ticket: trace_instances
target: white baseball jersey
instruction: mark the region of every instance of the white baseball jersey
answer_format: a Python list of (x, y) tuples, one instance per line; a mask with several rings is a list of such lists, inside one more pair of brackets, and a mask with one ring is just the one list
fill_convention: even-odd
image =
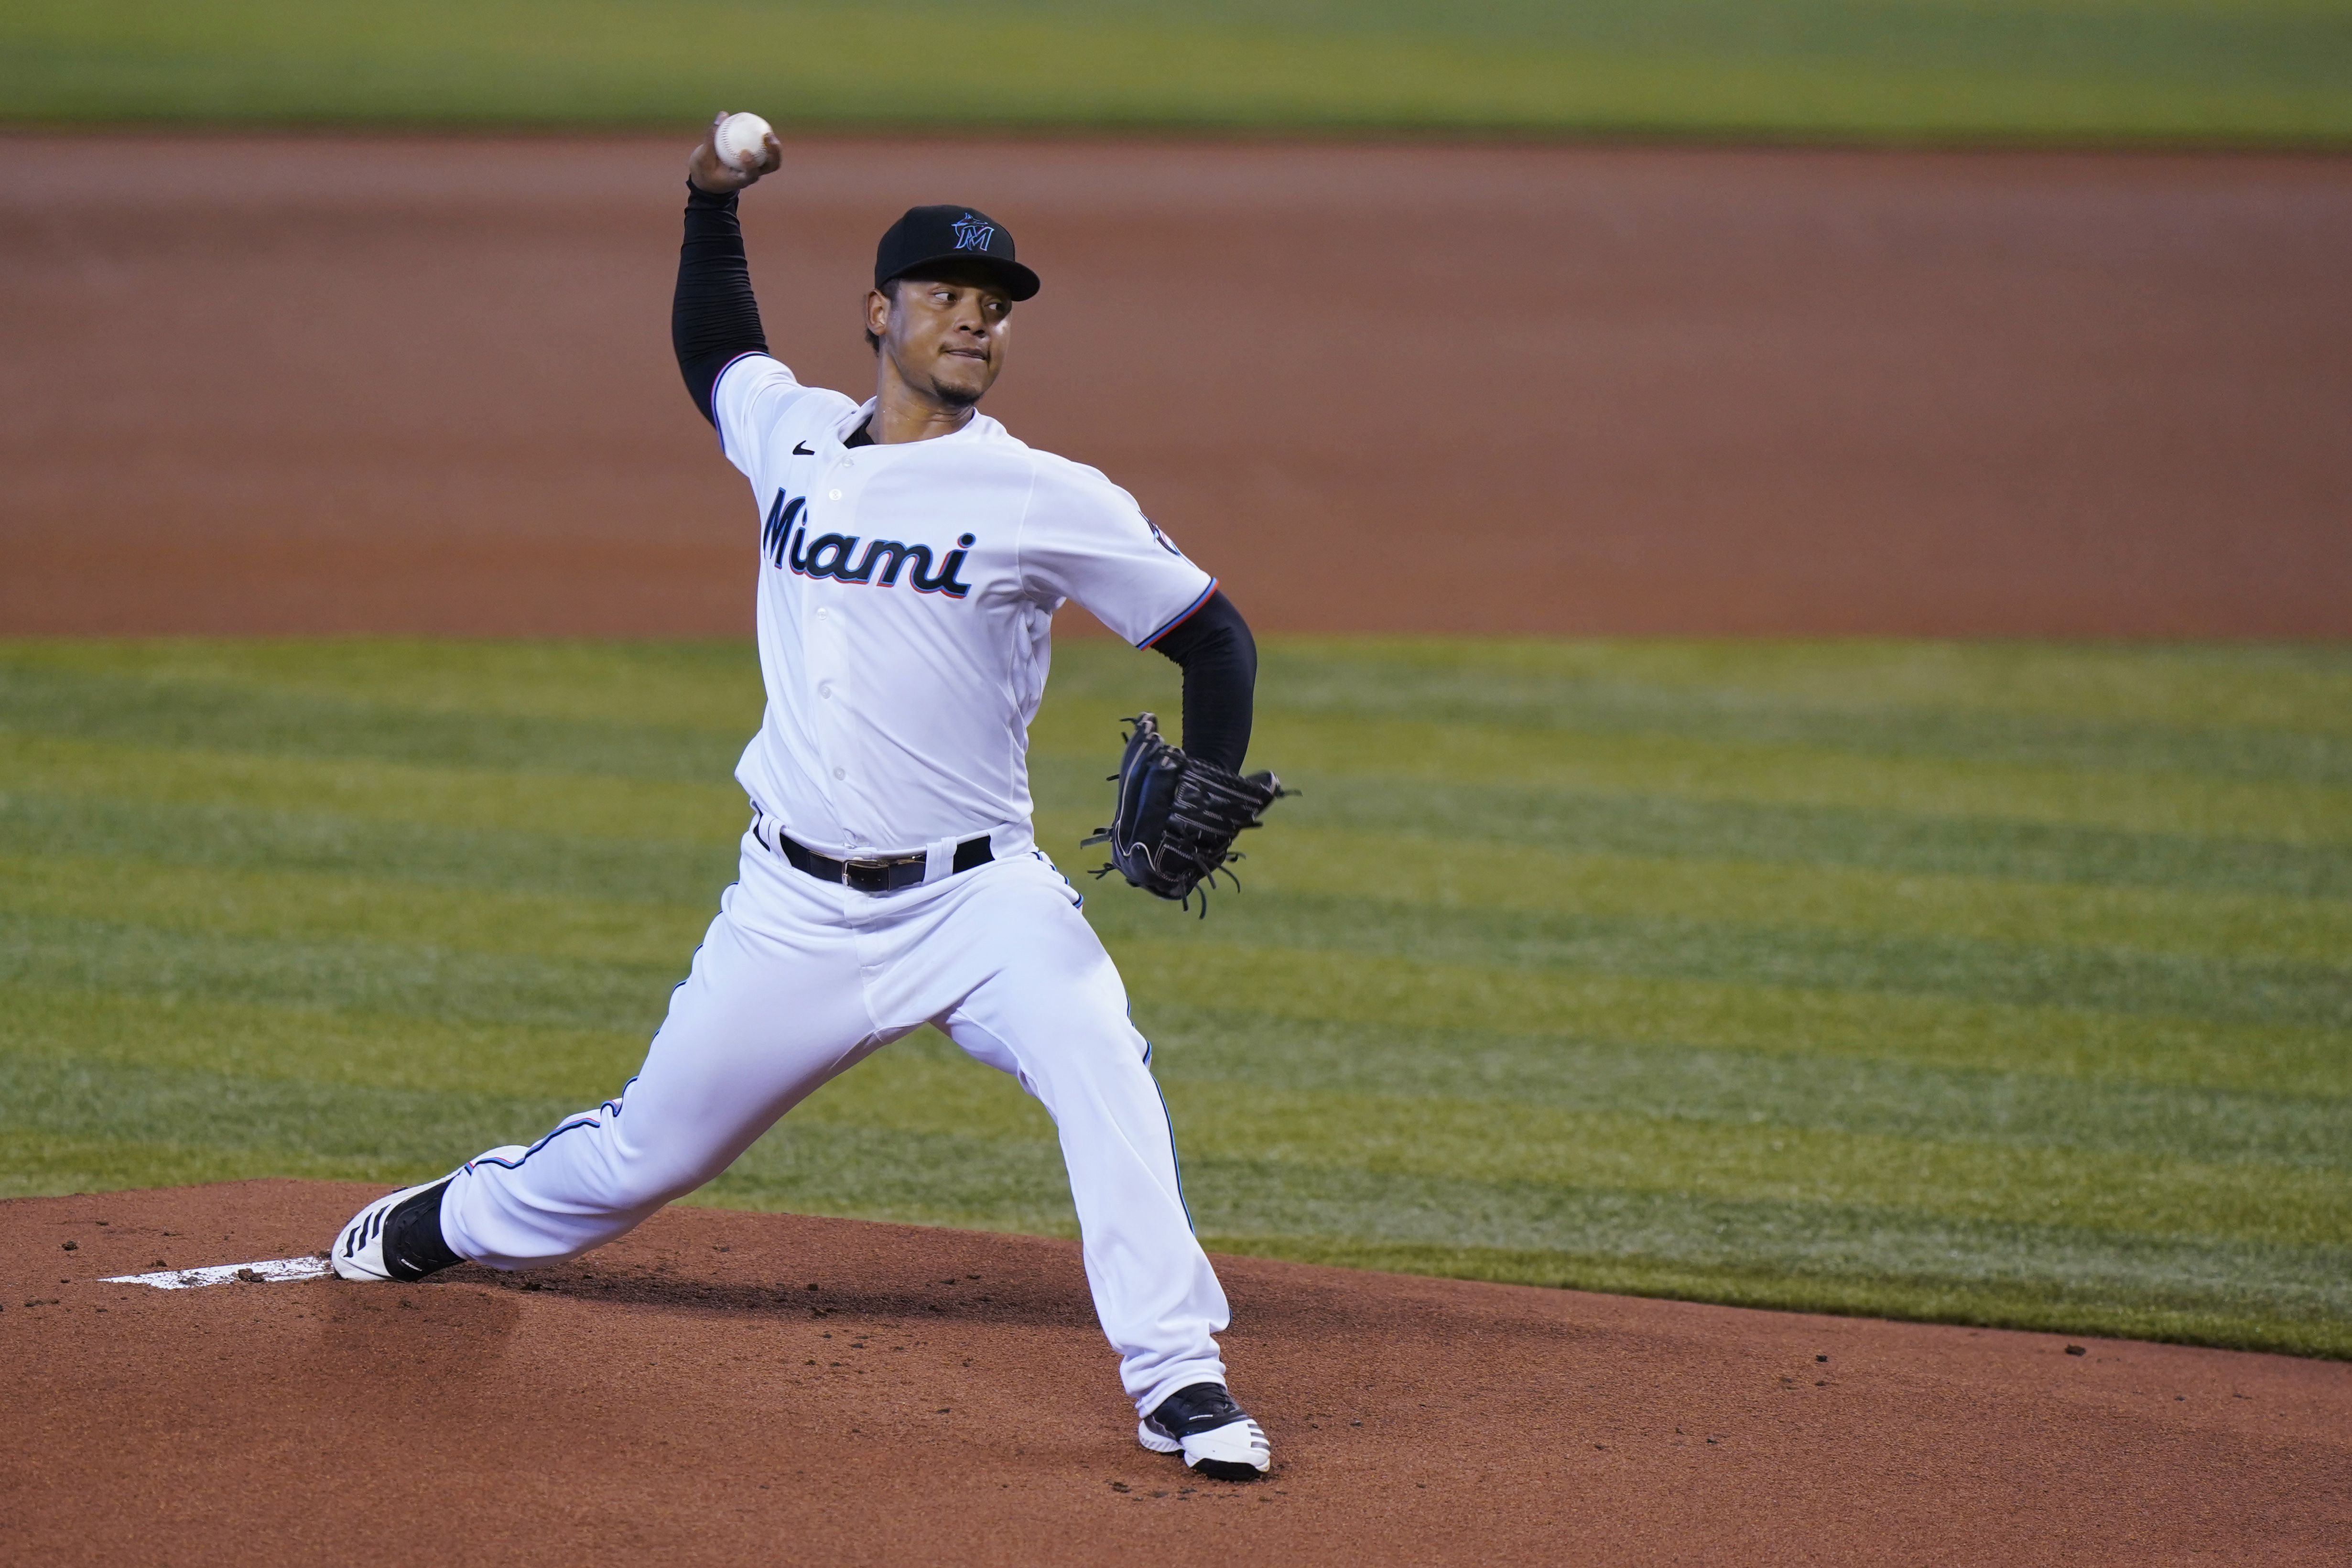
[(801, 384), (782, 362), (753, 353), (730, 363), (714, 388), (715, 422), (724, 454), (751, 483), (761, 523), (756, 632), (767, 697), (763, 723), (743, 755), (736, 775), (754, 801), (801, 842), (840, 856), (911, 853), (988, 833), (1000, 855), (1030, 842), (1026, 734), (1046, 685), (1052, 613), (1073, 599), (1129, 642), (1146, 647), (1206, 601), (1217, 584), (1149, 522), (1130, 497), (1096, 470), (1032, 448), (979, 413), (954, 434), (913, 443), (844, 447), (875, 406)]

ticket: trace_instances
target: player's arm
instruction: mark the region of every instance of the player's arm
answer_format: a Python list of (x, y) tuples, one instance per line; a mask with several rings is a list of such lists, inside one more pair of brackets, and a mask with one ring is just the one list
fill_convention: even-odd
[(1132, 645), (1160, 650), (1183, 669), (1182, 744), (1189, 756), (1213, 767), (1238, 773), (1251, 738), (1256, 661), (1254, 638), (1237, 609), (1209, 575), (1147, 519), (1130, 497), (1091, 468), (1040, 455), (1015, 550), (1034, 601), (1051, 607), (1074, 600)]
[(672, 318), (673, 346), (690, 396), (704, 417), (716, 423), (713, 402), (715, 384), (726, 366), (747, 353), (765, 353), (767, 346), (751, 282), (737, 208), (737, 192), (781, 164), (781, 150), (772, 133), (764, 138), (763, 158), (756, 168), (745, 169), (719, 158), (713, 146), (718, 127), (727, 117), (721, 114), (688, 160), (688, 195)]
[(1253, 725), (1256, 653), (1254, 639), (1239, 611), (1220, 589), (1192, 614), (1150, 643), (1176, 663), (1182, 671), (1182, 746), (1188, 754), (1238, 774), (1245, 756)]

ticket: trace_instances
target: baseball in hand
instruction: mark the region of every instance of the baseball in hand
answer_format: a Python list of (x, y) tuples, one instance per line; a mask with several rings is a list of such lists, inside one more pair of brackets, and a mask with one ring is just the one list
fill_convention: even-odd
[(739, 170), (748, 172), (757, 169), (765, 156), (764, 140), (771, 132), (771, 125), (759, 115), (746, 112), (730, 114), (715, 131), (712, 148), (720, 161)]

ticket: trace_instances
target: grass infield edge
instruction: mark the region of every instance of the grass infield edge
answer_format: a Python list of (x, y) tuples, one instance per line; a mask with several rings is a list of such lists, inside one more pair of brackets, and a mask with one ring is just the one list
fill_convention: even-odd
[(1756, 1270), (1654, 1264), (1550, 1251), (1317, 1239), (1307, 1237), (1203, 1236), (1211, 1251), (1349, 1269), (1801, 1313), (2166, 1343), (2352, 1362), (2352, 1322), (2326, 1319), (2284, 1320), (2042, 1291), (1897, 1280), (1866, 1283)]

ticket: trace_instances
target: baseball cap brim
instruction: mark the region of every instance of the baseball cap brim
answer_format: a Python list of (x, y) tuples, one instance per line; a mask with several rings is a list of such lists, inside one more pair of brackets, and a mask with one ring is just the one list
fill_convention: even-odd
[(936, 267), (940, 276), (957, 270), (977, 272), (992, 277), (1003, 287), (1009, 298), (1017, 302), (1026, 300), (1037, 295), (1042, 285), (1035, 272), (1015, 261), (971, 250), (951, 251), (905, 263), (879, 282), (886, 283), (925, 275)]

